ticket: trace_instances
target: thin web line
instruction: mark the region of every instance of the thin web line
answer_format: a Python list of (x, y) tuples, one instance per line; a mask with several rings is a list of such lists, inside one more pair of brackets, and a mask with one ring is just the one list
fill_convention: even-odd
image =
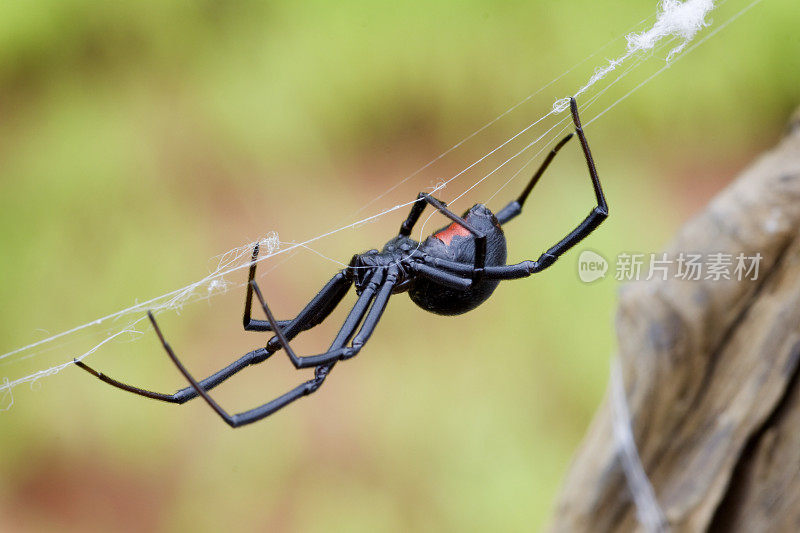
[(638, 520), (649, 533), (661, 533), (669, 530), (668, 522), (657, 500), (655, 492), (643, 467), (633, 435), (630, 416), (623, 379), (621, 364), (617, 356), (612, 362), (610, 379), (612, 419), (613, 434), (617, 445), (617, 454), (623, 469), (629, 490), (634, 501)]
[[(458, 200), (502, 168), (507, 164), (535, 145), (549, 133), (563, 123), (571, 121), (571, 117), (567, 115), (544, 133), (490, 172), (481, 178), (458, 196), (451, 201), (454, 202)], [(641, 59), (629, 67), (611, 83), (596, 94), (585, 103), (581, 104), (581, 110), (590, 108), (593, 103), (609, 89), (614, 85), (621, 80), (637, 66), (641, 63)], [(547, 142), (531, 159), (537, 158), (541, 153), (549, 147)], [(552, 139), (556, 138), (567, 129), (566, 125), (560, 132), (552, 137)]]
[[(359, 213), (374, 203), (392, 192), (405, 183), (433, 165), (452, 152), (493, 125), (506, 116), (579, 67), (596, 56), (603, 50), (609, 47), (609, 46), (620, 39), (619, 35), (609, 40), (596, 51), (575, 64), (558, 76), (504, 111), (502, 113), (459, 141), (448, 149), (440, 154), (412, 173), (407, 176), (391, 187), (368, 202), (354, 213)], [(637, 23), (630, 26), (624, 33), (629, 34), (633, 29), (643, 25), (646, 21), (653, 17), (645, 17)]]
[[(556, 138), (569, 128), (569, 125), (564, 123), (571, 121), (571, 116), (565, 116), (547, 130), (542, 134), (477, 181), (460, 194), (450, 201), (451, 204), (457, 201), (467, 194), (481, 183), (496, 173), (509, 163), (537, 144), (552, 131), (562, 125), (564, 125), (559, 132), (550, 138), (551, 141)], [(621, 80), (639, 64), (643, 61), (640, 58), (637, 62), (627, 68), (622, 74), (582, 105), (582, 109), (589, 108), (603, 94), (615, 84)], [(536, 159), (543, 152), (548, 148), (550, 143), (545, 143), (543, 147), (530, 158), (529, 162)], [(429, 215), (420, 227), (419, 233), (424, 235), (424, 228), (427, 223), (436, 213), (434, 212)], [(552, 109), (545, 117), (556, 112)], [(514, 176), (518, 175), (522, 169), (520, 169)], [(489, 198), (493, 198), (496, 192)], [(526, 163), (522, 168), (528, 164)]]
[(588, 122), (587, 126), (602, 116), (617, 105), (661, 73), (684, 56), (691, 52), (732, 23), (752, 8), (761, 3), (764, 0), (755, 0), (738, 12), (723, 23), (699, 41), (682, 52), (678, 57), (661, 68), (636, 86), (616, 101), (610, 105), (603, 111)]

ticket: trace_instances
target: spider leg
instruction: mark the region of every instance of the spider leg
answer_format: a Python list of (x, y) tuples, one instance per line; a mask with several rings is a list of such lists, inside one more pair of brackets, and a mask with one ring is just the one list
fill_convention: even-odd
[(453, 221), (469, 231), (474, 236), (475, 246), (475, 257), (473, 274), (474, 281), (478, 281), (480, 277), (485, 264), (486, 246), (486, 235), (472, 226), (464, 219), (451, 211), (447, 208), (445, 203), (423, 192), (420, 192), (407, 218), (400, 227), (399, 235), (405, 236), (409, 236), (413, 228), (424, 210), (426, 204), (430, 204), (440, 212)]
[[(282, 329), (284, 334), (287, 338), (292, 339), (301, 332), (317, 325), (330, 315), (333, 310), (341, 301), (353, 283), (353, 279), (346, 269), (337, 273), (326, 285), (300, 312), (295, 319), (288, 321), (288, 325)], [(272, 353), (281, 348), (277, 335), (272, 335), (266, 346), (267, 350)]]
[(571, 97), (570, 102), (571, 112), (577, 135), (582, 147), (595, 194), (597, 204), (583, 221), (566, 236), (541, 255), (536, 261), (525, 261), (516, 265), (510, 265), (485, 269), (485, 275), (491, 279), (513, 279), (541, 271), (553, 264), (561, 255), (585, 238), (607, 218), (609, 212), (595, 164), (582, 128), (575, 99)]
[[(517, 264), (501, 266), (488, 266), (483, 269), (483, 276), (487, 279), (505, 280), (522, 278), (541, 271), (553, 264), (564, 253), (585, 238), (608, 217), (608, 208), (591, 153), (579, 119), (576, 102), (573, 97), (570, 102), (571, 111), (577, 134), (583, 150), (596, 197), (597, 204), (583, 221), (565, 237), (545, 252), (535, 261), (524, 261)], [(458, 282), (451, 279), (460, 277), (463, 282), (470, 281), (464, 277), (473, 275), (474, 266), (461, 263), (428, 257), (425, 264), (415, 265), (415, 270), (420, 274), (443, 283), (448, 280), (455, 288)], [(506, 212), (505, 222), (517, 214), (513, 212), (513, 206), (520, 201), (516, 200), (500, 212)], [(556, 147), (543, 165), (545, 169), (554, 155), (569, 139), (565, 138)], [(529, 184), (521, 197), (523, 202), (533, 185)], [(535, 175), (532, 184), (539, 178)]]
[[(444, 268), (431, 266), (421, 263), (412, 263), (411, 267), (414, 272), (420, 276), (431, 280), (439, 284), (458, 290), (467, 290), (472, 285), (475, 269), (474, 265), (467, 264), (448, 261), (443, 262), (458, 266), (454, 269), (449, 272)], [(438, 265), (440, 260), (432, 258), (432, 263)], [(462, 274), (469, 275), (470, 279), (459, 276), (455, 274)]]
[[(326, 318), (340, 302), (351, 286), (352, 281), (345, 272), (338, 272), (298, 315), (293, 321), (285, 321), (286, 325), (281, 328), (287, 338), (292, 339), (302, 331), (310, 329)], [(100, 372), (79, 360), (74, 360), (76, 365), (102, 381), (117, 388), (145, 397), (171, 403), (182, 404), (198, 396), (197, 392), (191, 385), (172, 394), (152, 391), (124, 383)], [(205, 390), (210, 390), (247, 367), (264, 361), (281, 347), (274, 336), (266, 347), (251, 351), (224, 368), (199, 382), (200, 386)]]
[(322, 384), (330, 368), (323, 366), (317, 368), (314, 378), (298, 386), (277, 398), (255, 409), (232, 415), (228, 414), (201, 386), (188, 371), (181, 362), (165, 339), (151, 312), (148, 312), (148, 316), (165, 350), (170, 358), (187, 380), (191, 383), (192, 387), (212, 408), (227, 424), (234, 428), (260, 420), (301, 397), (313, 393)]
[[(291, 347), (288, 340), (283, 335), (280, 328), (276, 329), (282, 345), (297, 368), (302, 368), (321, 365), (343, 359), (348, 359), (358, 354), (373, 332), (385, 309), (398, 278), (398, 270), (393, 266), (388, 272), (385, 281), (381, 282), (382, 274), (377, 271), (354, 307), (336, 339), (325, 353), (312, 356), (298, 357)], [(270, 321), (277, 327), (273, 316), (258, 286), (253, 282), (255, 292)], [(373, 296), (374, 300), (361, 328), (349, 346), (345, 346), (356, 328), (361, 321)], [(380, 284), (376, 297), (374, 294)]]
[[(573, 132), (565, 137), (552, 149), (519, 197), (511, 202), (497, 213), (497, 217), (500, 223), (504, 224), (520, 214), (523, 205), (531, 191), (562, 147), (572, 138)], [(592, 156), (579, 118), (575, 98), (570, 98), (570, 105), (573, 122), (585, 156), (597, 201), (597, 209), (605, 209), (606, 216), (608, 210)]]
[[(329, 348), (325, 353), (319, 355), (303, 357), (298, 357), (290, 345), (281, 328), (276, 329), (277, 336), (295, 367), (300, 368), (315, 366), (339, 359), (343, 353), (344, 348), (363, 319), (379, 287), (383, 281), (383, 274), (382, 270), (377, 270), (373, 275), (346, 319), (338, 334)], [(258, 286), (253, 282), (254, 289), (270, 321), (274, 323), (274, 318)]]
[[(264, 320), (259, 320), (251, 318), (252, 297), (253, 295), (251, 283), (255, 277), (257, 263), (257, 259), (259, 252), (259, 243), (254, 246), (250, 264), (243, 319), (243, 326), (246, 331), (274, 331), (269, 322)], [(342, 283), (341, 280), (334, 278), (322, 289), (321, 294), (324, 293), (325, 297), (334, 300), (338, 303), (348, 291), (350, 287), (349, 283)], [(317, 325), (325, 319), (331, 310), (326, 311), (325, 307), (320, 307), (318, 313), (302, 324), (301, 332)], [(290, 326), (293, 320), (278, 320), (277, 323), (282, 329)]]
[[(458, 290), (468, 290), (473, 283), (472, 278), (474, 271), (474, 266), (470, 264), (432, 258), (428, 258), (430, 265), (418, 264), (411, 265), (415, 272), (421, 276)], [(483, 273), (485, 279), (496, 280), (506, 280), (523, 278), (544, 269), (547, 265), (542, 266), (544, 262), (538, 261), (524, 261), (517, 264), (500, 266), (486, 266)]]
[[(346, 355), (351, 357), (357, 353), (372, 333), (385, 307), (397, 277), (396, 269), (392, 269), (387, 277), (387, 281), (382, 285), (375, 304), (369, 312), (363, 326), (347, 351), (340, 350), (341, 346), (347, 343), (361, 320), (367, 305), (372, 300), (375, 288), (384, 278), (379, 270), (374, 274), (370, 284), (372, 294), (365, 295), (369, 287), (364, 290), (358, 300), (356, 306), (363, 301), (364, 311), (351, 312), (331, 347), (332, 351), (338, 354), (335, 358), (328, 358), (325, 364), (317, 363), (314, 377), (268, 403), (244, 412), (232, 415), (228, 413), (204, 390), (183, 365), (164, 338), (152, 314), (148, 315), (166, 352), (193, 388), (227, 424), (234, 428), (255, 422), (266, 417), (296, 400), (312, 393), (320, 387), (338, 359)], [(301, 360), (291, 350), (288, 339), (276, 322), (257, 285), (253, 280), (252, 286), (280, 340), (287, 352), (293, 355), (292, 360)]]
[(386, 308), (394, 287), (398, 279), (398, 272), (396, 268), (390, 268), (385, 281), (376, 297), (372, 307), (367, 315), (361, 328), (351, 343), (350, 347), (344, 349), (341, 359), (348, 359), (357, 355), (372, 335)]
[(595, 194), (597, 204), (583, 221), (565, 237), (549, 249), (537, 260), (534, 272), (538, 272), (549, 266), (568, 250), (586, 237), (608, 217), (608, 208), (589, 146), (582, 128), (575, 99), (571, 97), (570, 102), (571, 112), (577, 135), (582, 147)]
[(530, 193), (552, 161), (558, 152), (574, 135), (574, 133), (570, 133), (557, 143), (542, 163), (518, 198), (512, 201), (497, 213), (497, 218), (501, 225), (502, 225), (519, 215), (526, 200)]
[[(97, 371), (81, 361), (75, 359), (74, 364), (106, 383), (120, 389), (145, 397), (171, 403), (182, 404), (196, 397), (197, 393), (192, 387), (188, 387), (171, 394), (156, 392), (129, 385)], [(249, 365), (260, 363), (273, 354), (264, 348), (260, 348), (246, 354), (231, 364), (199, 382), (200, 386), (206, 390), (213, 388)]]

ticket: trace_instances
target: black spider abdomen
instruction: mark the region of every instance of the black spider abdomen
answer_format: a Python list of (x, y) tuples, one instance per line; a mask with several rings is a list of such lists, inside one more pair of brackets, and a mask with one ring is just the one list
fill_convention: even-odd
[[(409, 296), (415, 304), (429, 312), (449, 316), (463, 314), (475, 308), (488, 299), (499, 284), (499, 280), (482, 280), (469, 289), (464, 291), (451, 288), (421, 277), (414, 281), (409, 291)], [(432, 257), (472, 265), (475, 259), (475, 242), (473, 236), (460, 225), (453, 223), (430, 236), (421, 246), (422, 251)], [(507, 253), (505, 236), (494, 214), (482, 204), (477, 204), (464, 215), (464, 219), (477, 229), (483, 232), (487, 236), (485, 266), (502, 266), (506, 264)]]
[(425, 279), (418, 279), (410, 290), (409, 295), (413, 302), (423, 309), (436, 314), (450, 316), (463, 314), (475, 308), (489, 298), (500, 281), (493, 280), (480, 282), (472, 289), (465, 291), (460, 291), (439, 285), (432, 281)]

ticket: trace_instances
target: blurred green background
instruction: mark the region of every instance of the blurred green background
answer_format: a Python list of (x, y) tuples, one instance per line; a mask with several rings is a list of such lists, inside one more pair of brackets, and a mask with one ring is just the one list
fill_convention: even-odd
[[(400, 2), (94, 2), (86, 0), (9, 0), (0, 4), (0, 303), (0, 352), (5, 352), (198, 280), (216, 266), (209, 258), (275, 230), (284, 242), (302, 241), (403, 202), (461, 169), (538, 117), (588, 79), (594, 67), (624, 52), (626, 30), (655, 11), (655, 1), (488, 2), (414, 1)], [(561, 479), (604, 391), (613, 340), (616, 282), (579, 283), (574, 251), (538, 278), (503, 284), (490, 301), (466, 316), (446, 318), (425, 314), (403, 296), (395, 297), (371, 342), (358, 358), (339, 365), (320, 391), (256, 425), (232, 431), (203, 404), (165, 405), (112, 389), (74, 368), (14, 390), (14, 407), (0, 414), (0, 529), (4, 531), (217, 531), (226, 528), (260, 531), (528, 531), (545, 526)], [(800, 41), (796, 0), (767, 0), (586, 128), (613, 214), (585, 246), (611, 258), (621, 251), (657, 252), (677, 227), (760, 152), (774, 144), (800, 96)], [(339, 266), (355, 252), (381, 246), (397, 229), (406, 208), (312, 244), (314, 250), (285, 254), (262, 263), (260, 282), (277, 313), (287, 317), (303, 306)], [(191, 371), (202, 377), (264, 342), (265, 335), (240, 331), (244, 271), (230, 276), (231, 292), (160, 316), (162, 328)], [(593, 204), (585, 168), (576, 144), (561, 155), (518, 220), (507, 228), (511, 261), (534, 257), (578, 222)], [(111, 344), (86, 359), (89, 364), (134, 384), (170, 392), (185, 385), (146, 327), (139, 341)], [(214, 396), (231, 412), (252, 408), (306, 379), (279, 354), (215, 390)], [(71, 337), (45, 352), (0, 361), (0, 377), (15, 378), (82, 354), (95, 339), (90, 335)], [(609, 46), (477, 137), (373, 203), (375, 198), (458, 141), (612, 40)], [(662, 49), (582, 112), (586, 122), (664, 64)], [(461, 210), (492, 195), (520, 168), (501, 170), (453, 205)], [(316, 354), (333, 336), (347, 304), (328, 323), (295, 342), (297, 351)], [(448, 200), (457, 196), (494, 166), (471, 170), (439, 195)], [(524, 185), (525, 171), (488, 204), (497, 210)], [(716, 26), (743, 8), (745, 1), (727, 0), (711, 17)], [(547, 147), (558, 129), (537, 146)], [(434, 217), (425, 233), (443, 222)]]

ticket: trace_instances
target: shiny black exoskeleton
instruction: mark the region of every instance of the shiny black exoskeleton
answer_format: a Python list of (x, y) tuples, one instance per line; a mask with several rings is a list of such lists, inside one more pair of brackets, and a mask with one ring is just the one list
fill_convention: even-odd
[[(472, 283), (463, 280), (440, 279), (418, 274), (429, 266), (456, 263), (473, 266), (476, 262), (476, 252), (482, 240), (485, 266), (495, 267), (506, 265), (506, 242), (502, 227), (496, 216), (484, 204), (477, 204), (460, 217), (451, 214), (451, 218), (462, 220), (470, 229), (456, 221), (434, 233), (421, 244), (407, 236), (422, 210), (415, 209), (401, 228), (400, 234), (388, 242), (381, 251), (373, 250), (354, 256), (348, 268), (348, 273), (353, 276), (356, 290), (359, 295), (370, 281), (372, 271), (377, 268), (388, 270), (391, 266), (397, 267), (397, 280), (392, 290), (393, 294), (408, 292), (412, 300), (423, 309), (440, 315), (458, 315), (473, 309), (489, 298), (499, 283), (500, 279), (484, 279), (478, 271)], [(443, 203), (421, 192), (417, 201), (424, 208), (423, 201), (449, 213)]]
[[(449, 287), (428, 278), (418, 278), (410, 288), (409, 295), (412, 301), (423, 309), (440, 315), (457, 315), (472, 310), (489, 298), (499, 284), (501, 279), (493, 279), (478, 275), (476, 280), (465, 290)], [(465, 264), (474, 264), (476, 252), (476, 241), (473, 236), (462, 231), (461, 226), (455, 223), (433, 234), (422, 243), (421, 251), (431, 258)], [(506, 264), (507, 252), (504, 232), (496, 216), (484, 204), (475, 204), (462, 218), (485, 236), (485, 267), (500, 267)]]
[[(388, 242), (381, 252), (374, 250), (354, 257), (351, 265), (355, 267), (356, 277), (356, 290), (360, 292), (361, 286), (369, 277), (362, 272), (377, 267), (387, 268), (391, 265), (399, 265), (398, 280), (392, 293), (408, 292), (412, 301), (425, 310), (442, 315), (458, 315), (473, 309), (489, 298), (499, 283), (500, 279), (486, 279), (478, 274), (473, 282), (465, 287), (462, 279), (455, 285), (451, 282), (415, 275), (420, 269), (419, 264), (432, 266), (444, 262), (474, 265), (476, 258), (476, 237), (466, 228), (457, 221), (437, 231), (420, 244), (402, 233)], [(477, 233), (485, 238), (485, 266), (495, 267), (505, 265), (507, 253), (505, 236), (497, 218), (484, 204), (476, 204), (461, 217)]]
[[(419, 194), (397, 236), (388, 242), (381, 251), (373, 250), (353, 256), (349, 266), (337, 273), (293, 320), (275, 320), (255, 280), (258, 246), (254, 247), (245, 301), (244, 328), (249, 331), (271, 331), (275, 334), (264, 347), (248, 353), (211, 376), (199, 382), (189, 373), (166, 342), (152, 314), (147, 313), (167, 354), (191, 385), (173, 394), (158, 393), (125, 384), (96, 371), (80, 361), (75, 361), (77, 365), (108, 384), (147, 397), (173, 403), (183, 403), (200, 395), (232, 428), (257, 421), (319, 388), (337, 361), (356, 356), (372, 334), (384, 311), (392, 294), (406, 291), (417, 305), (428, 311), (443, 315), (457, 315), (473, 309), (489, 298), (500, 281), (527, 277), (550, 266), (565, 252), (590, 234), (608, 216), (608, 209), (592, 156), (581, 125), (575, 100), (571, 99), (570, 106), (575, 129), (586, 160), (597, 204), (578, 226), (534, 261), (527, 260), (511, 265), (506, 265), (506, 241), (502, 226), (520, 213), (527, 197), (557, 153), (574, 135), (565, 136), (550, 152), (518, 198), (507, 205), (495, 215), (483, 204), (475, 205), (461, 217), (447, 209), (445, 204), (425, 193)], [(230, 415), (209, 396), (208, 391), (249, 365), (263, 362), (282, 347), (297, 368), (315, 367), (314, 377), (266, 404), (238, 414)], [(354, 284), (358, 297), (332, 344), (323, 354), (298, 357), (289, 344), (292, 338), (324, 321), (341, 301)], [(428, 204), (453, 222), (419, 243), (410, 238), (411, 232)], [(255, 293), (268, 320), (258, 320), (251, 317), (252, 298)]]

